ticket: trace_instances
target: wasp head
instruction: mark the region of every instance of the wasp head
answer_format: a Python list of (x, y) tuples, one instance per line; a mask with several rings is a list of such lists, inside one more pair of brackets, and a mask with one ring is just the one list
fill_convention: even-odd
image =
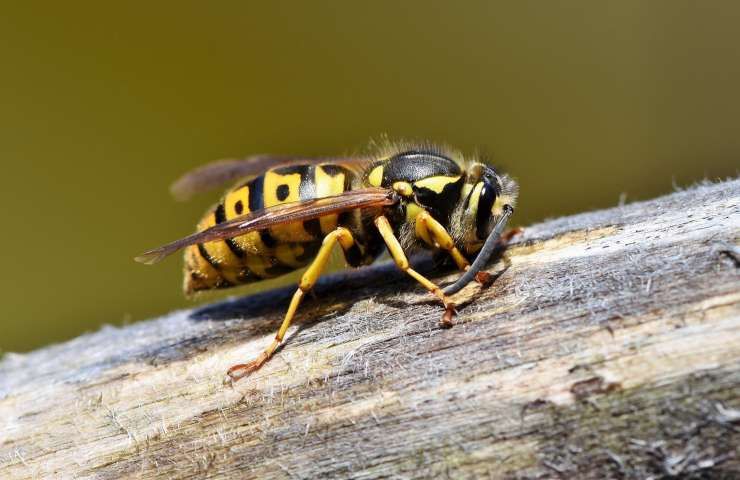
[(506, 174), (499, 173), (492, 167), (476, 163), (469, 170), (459, 203), (453, 215), (451, 224), (453, 236), (465, 252), (470, 253), (478, 252), (500, 218), (504, 214), (505, 204), (514, 208), (518, 193), (518, 184)]

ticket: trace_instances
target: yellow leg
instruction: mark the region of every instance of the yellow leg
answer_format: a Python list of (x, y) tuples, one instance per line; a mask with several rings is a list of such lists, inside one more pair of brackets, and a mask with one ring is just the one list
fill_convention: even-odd
[(392, 228), (386, 217), (381, 216), (375, 219), (375, 224), (384, 240), (391, 255), (398, 267), (420, 283), (435, 296), (440, 299), (445, 307), (445, 312), (441, 321), (441, 325), (448, 327), (452, 325), (452, 318), (455, 312), (454, 305), (438, 286), (411, 268), (410, 268), (408, 260), (398, 240), (395, 236)]
[[(466, 271), (471, 267), (468, 261), (455, 245), (453, 240), (445, 228), (426, 211), (422, 211), (416, 218), (416, 224), (417, 232), (421, 233), (419, 230), (423, 231), (422, 238), (426, 237), (433, 241), (440, 248), (448, 252), (460, 270)], [(485, 285), (489, 283), (491, 278), (487, 272), (481, 271), (476, 274), (475, 279), (478, 283)]]
[[(417, 232), (421, 238), (432, 240), (440, 248), (448, 252), (453, 259), (460, 270), (466, 271), (471, 267), (468, 261), (456, 247), (453, 240), (445, 228), (426, 211), (423, 211), (416, 216)], [(486, 285), (491, 281), (491, 275), (485, 271), (481, 271), (476, 274), (475, 279), (479, 284)], [(521, 232), (519, 228), (510, 230), (499, 240), (505, 245), (515, 235)]]
[(420, 236), (431, 239), (438, 247), (448, 252), (460, 270), (467, 270), (470, 265), (468, 261), (456, 247), (452, 238), (443, 226), (426, 211), (422, 211), (417, 215), (416, 220), (417, 231), (422, 229), (426, 232)]
[(334, 245), (338, 242), (344, 251), (349, 250), (354, 244), (354, 240), (350, 231), (343, 227), (339, 227), (324, 238), (322, 245), (313, 261), (302, 276), (297, 289), (293, 296), (283, 321), (272, 343), (255, 359), (245, 364), (238, 364), (231, 367), (227, 372), (233, 380), (237, 380), (257, 370), (271, 357), (282, 341), (305, 294), (315, 285), (327, 263)]

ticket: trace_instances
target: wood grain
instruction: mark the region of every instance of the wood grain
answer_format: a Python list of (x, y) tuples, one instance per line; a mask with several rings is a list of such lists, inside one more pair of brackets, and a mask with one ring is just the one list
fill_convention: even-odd
[[(293, 289), (289, 287), (168, 315), (122, 328), (111, 327), (27, 354), (7, 354), (0, 362), (0, 478), (559, 478), (689, 478), (703, 474), (715, 478), (739, 478), (740, 459), (740, 180), (699, 186), (658, 199), (531, 225), (488, 270), (499, 276), (489, 289), (471, 286), (459, 293), (459, 324), (449, 331), (437, 327), (442, 310), (429, 295), (386, 264), (328, 277), (319, 284), (317, 298), (306, 302), (284, 348), (258, 373), (232, 386), (224, 383), (224, 372), (231, 364), (250, 359), (269, 343)], [(442, 283), (454, 280), (455, 272), (435, 277)]]

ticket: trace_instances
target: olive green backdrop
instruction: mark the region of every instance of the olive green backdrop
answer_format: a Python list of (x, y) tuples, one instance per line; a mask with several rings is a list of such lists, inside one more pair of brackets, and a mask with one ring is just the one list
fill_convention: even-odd
[(740, 2), (625, 1), (533, 2), (195, 2), (14, 2), (4, 5), (0, 21), (0, 154), (2, 161), (2, 253), (0, 350), (23, 351), (99, 328), (103, 323), (122, 324), (193, 304), (182, 299), (179, 257), (152, 268), (133, 263), (132, 257), (140, 251), (191, 232), (201, 213), (220, 193), (180, 205), (168, 198), (167, 184), (184, 170), (214, 159), (260, 152), (325, 155), (353, 152), (380, 134), (445, 141), (464, 149), (484, 151), (521, 181), (521, 201), (514, 223), (525, 224), (544, 218), (617, 204), (622, 193), (628, 201), (655, 196), (706, 178), (735, 176), (740, 162)]

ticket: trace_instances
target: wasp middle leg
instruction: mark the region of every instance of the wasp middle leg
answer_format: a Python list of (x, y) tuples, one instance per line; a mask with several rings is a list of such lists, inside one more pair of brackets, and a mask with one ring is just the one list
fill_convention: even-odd
[(399, 268), (416, 280), (431, 293), (441, 300), (445, 308), (445, 312), (440, 322), (441, 326), (448, 327), (452, 326), (452, 321), (455, 311), (455, 305), (443, 291), (434, 283), (411, 268), (399, 241), (398, 241), (388, 220), (385, 216), (378, 216), (374, 222), (380, 233), (392, 257)]
[(237, 380), (259, 369), (271, 357), (282, 341), (306, 292), (310, 291), (317, 281), (329, 260), (332, 249), (338, 243), (345, 252), (349, 251), (355, 244), (354, 238), (349, 230), (343, 227), (339, 227), (324, 237), (322, 244), (314, 259), (302, 276), (297, 289), (293, 296), (283, 321), (272, 343), (255, 359), (245, 364), (238, 364), (231, 367), (227, 372), (232, 380)]
[[(448, 252), (460, 270), (467, 271), (470, 267), (470, 263), (456, 247), (452, 238), (445, 228), (426, 211), (422, 211), (416, 216), (417, 232), (427, 243), (433, 243), (440, 248)], [(499, 246), (505, 246), (510, 242), (513, 237), (522, 233), (523, 229), (519, 227), (515, 227), (504, 233), (499, 240)], [(475, 276), (475, 281), (484, 286), (491, 283), (492, 277), (490, 273), (483, 271), (478, 271)]]

